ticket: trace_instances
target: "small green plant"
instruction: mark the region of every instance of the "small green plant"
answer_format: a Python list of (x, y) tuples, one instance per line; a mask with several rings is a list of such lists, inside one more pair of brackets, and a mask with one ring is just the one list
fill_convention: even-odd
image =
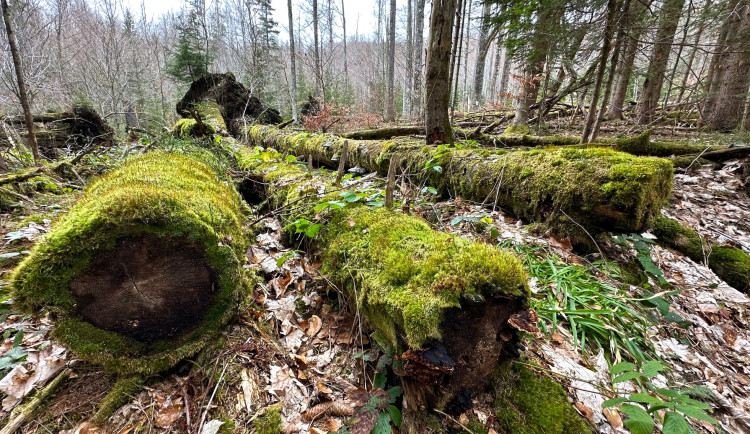
[(295, 234), (299, 234), (301, 233), (310, 238), (315, 238), (323, 225), (322, 223), (313, 223), (306, 219), (302, 218), (303, 219), (298, 219), (291, 223), (295, 229)]
[(624, 357), (639, 361), (645, 361), (657, 356), (647, 334), (647, 327), (653, 323), (639, 307), (638, 299), (631, 298), (620, 289), (596, 278), (595, 274), (609, 274), (610, 268), (599, 263), (588, 267), (576, 265), (567, 265), (555, 254), (542, 254), (543, 247), (520, 245), (514, 245), (515, 249), (523, 255), (531, 277), (536, 278), (539, 289), (530, 302), (541, 318), (541, 328), (546, 331), (554, 331), (562, 324), (566, 324), (574, 338), (575, 343), (583, 350), (589, 349), (595, 352), (602, 348), (616, 360), (620, 360)]
[(284, 253), (278, 258), (277, 259), (276, 263), (278, 268), (281, 268), (288, 260), (297, 258), (299, 255), (300, 251), (298, 250), (291, 250)]
[[(0, 379), (4, 377), (16, 366), (25, 362), (28, 352), (20, 346), (23, 343), (24, 333), (23, 329), (20, 329), (15, 332), (11, 349), (6, 352), (0, 359)], [(7, 330), (3, 336), (4, 340), (9, 339), (13, 332), (12, 330)]]
[(651, 380), (667, 368), (660, 362), (651, 360), (638, 367), (634, 363), (623, 362), (613, 365), (610, 369), (613, 385), (633, 380), (638, 391), (624, 396), (612, 398), (605, 401), (601, 407), (605, 408), (620, 406), (621, 411), (628, 416), (623, 425), (634, 434), (653, 434), (655, 427), (655, 421), (662, 423), (662, 434), (687, 434), (692, 432), (687, 419), (692, 419), (717, 424), (717, 421), (705, 412), (712, 410), (710, 405), (693, 398), (695, 396), (706, 398), (712, 396), (709, 389), (692, 387), (679, 391), (674, 389), (656, 387)]
[(346, 203), (362, 203), (367, 206), (379, 208), (383, 206), (383, 198), (385, 195), (385, 190), (362, 189), (358, 189), (354, 191), (346, 191), (339, 194)]
[(655, 277), (658, 281), (660, 286), (669, 286), (669, 283), (665, 279), (663, 273), (653, 262), (651, 256), (651, 250), (650, 245), (654, 244), (653, 240), (646, 238), (639, 234), (624, 234), (614, 237), (614, 241), (620, 244), (626, 245), (630, 245), (635, 249), (637, 253), (636, 257), (646, 273)]

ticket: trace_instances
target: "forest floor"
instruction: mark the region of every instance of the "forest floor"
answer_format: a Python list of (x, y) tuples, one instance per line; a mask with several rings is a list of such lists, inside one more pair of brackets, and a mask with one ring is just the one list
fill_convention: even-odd
[[(282, 222), (268, 217), (259, 221), (254, 243), (247, 252), (248, 264), (266, 278), (251, 294), (255, 302), (225, 333), (223, 341), (208, 356), (184, 363), (162, 376), (148, 380), (147, 387), (116, 412), (105, 428), (95, 428), (87, 422), (117, 378), (79, 361), (48, 337), (53, 322), (46, 316), (32, 316), (13, 311), (7, 294), (0, 310), (0, 325), (4, 340), (0, 349), (2, 417), (32, 389), (46, 382), (67, 365), (73, 373), (40, 414), (24, 426), (23, 432), (114, 433), (155, 432), (270, 432), (280, 415), (286, 433), (337, 431), (354, 412), (359, 421), (350, 432), (370, 432), (379, 414), (364, 409), (373, 387), (386, 388), (390, 379), (372, 375), (384, 369), (389, 359), (371, 344), (363, 318), (350, 308), (344, 295), (319, 272), (319, 263), (304, 254), (305, 245), (287, 246), (282, 241)], [(524, 335), (524, 363), (562, 383), (579, 412), (602, 433), (626, 433), (620, 412), (601, 408), (607, 399), (639, 392), (642, 385), (634, 381), (612, 382), (618, 373), (610, 372), (605, 356), (615, 361), (636, 358), (636, 369), (657, 361), (655, 384), (707, 401), (722, 428), (700, 420), (690, 421), (698, 432), (750, 432), (750, 319), (747, 314), (750, 298), (725, 284), (706, 266), (651, 242), (651, 234), (625, 234), (598, 242), (607, 260), (598, 255), (580, 256), (573, 252), (569, 241), (543, 234), (502, 212), (458, 199), (444, 200), (413, 190), (420, 188), (403, 182), (395, 197), (421, 197), (414, 209), (440, 230), (514, 249), (529, 267), (533, 296), (532, 305), (541, 318), (544, 332), (541, 336)], [(741, 161), (731, 160), (718, 167), (694, 165), (688, 173), (676, 173), (671, 202), (662, 212), (705, 235), (740, 247), (750, 254), (750, 199), (741, 179)], [(0, 275), (7, 276), (31, 247), (74, 202), (81, 185), (51, 188), (54, 193), (37, 194), (14, 213), (0, 215)], [(486, 432), (494, 432), (495, 417), (490, 396), (475, 396), (473, 409), (457, 418), (445, 417), (445, 425), (456, 432), (467, 431), (471, 422), (479, 422)], [(707, 144), (742, 140), (736, 137), (690, 134), (678, 126), (657, 128), (656, 135)], [(371, 174), (348, 179), (351, 190), (369, 191), (382, 189), (383, 181)], [(126, 145), (97, 156), (103, 170), (122, 155)], [(646, 272), (632, 270), (633, 263), (641, 264)], [(0, 280), (0, 292), (8, 283)]]

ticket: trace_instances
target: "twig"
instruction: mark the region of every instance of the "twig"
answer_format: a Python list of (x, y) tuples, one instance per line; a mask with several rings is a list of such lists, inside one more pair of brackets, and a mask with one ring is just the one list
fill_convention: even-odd
[(451, 416), (437, 409), (433, 409), (435, 412), (440, 414), (449, 419), (460, 426), (467, 432), (471, 434), (475, 433), (472, 431), (467, 427)]
[(225, 364), (215, 387), (213, 391), (206, 407), (201, 418), (201, 421), (199, 426), (197, 432), (201, 432), (205, 422), (207, 414), (210, 409), (213, 400), (220, 385), (223, 380), (225, 374), (229, 363), (225, 363)]

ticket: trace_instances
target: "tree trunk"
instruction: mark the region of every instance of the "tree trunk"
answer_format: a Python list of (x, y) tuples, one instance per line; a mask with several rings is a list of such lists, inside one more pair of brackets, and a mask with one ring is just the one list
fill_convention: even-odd
[(603, 41), (596, 78), (593, 91), (590, 107), (582, 134), (581, 143), (588, 143), (598, 113), (597, 106), (601, 90), (607, 62), (614, 32), (614, 25), (617, 13), (617, 0), (607, 0), (607, 15)]
[(422, 94), (422, 76), (423, 66), (422, 62), (424, 47), (424, 26), (425, 0), (415, 0), (414, 43), (414, 56), (413, 93), (413, 101), (412, 106), (415, 116), (421, 118), (424, 104)]
[(678, 105), (682, 103), (685, 92), (687, 88), (687, 82), (691, 75), (696, 76), (692, 69), (699, 47), (698, 46), (701, 40), (701, 37), (707, 26), (708, 15), (711, 11), (711, 7), (713, 4), (711, 0), (707, 0), (701, 13), (701, 22), (697, 32), (695, 35), (692, 49), (686, 64), (686, 70), (681, 82), (679, 92), (676, 103)]
[(290, 41), (290, 52), (291, 74), (291, 105), (292, 117), (295, 122), (298, 121), (297, 106), (297, 86), (296, 63), (295, 42), (294, 38), (293, 17), (293, 13), (292, 0), (288, 0), (287, 4), (288, 8), (289, 33)]
[(386, 91), (387, 95), (386, 116), (385, 117), (386, 121), (394, 121), (396, 116), (395, 95), (395, 50), (396, 4), (396, 0), (390, 0), (389, 13), (388, 51), (387, 64), (387, 87)]
[(512, 63), (511, 57), (506, 48), (503, 53), (503, 61), (501, 79), (498, 92), (503, 100), (508, 100), (508, 85)]
[(453, 18), (456, 11), (456, 0), (433, 0), (432, 12), (430, 22), (430, 38), (427, 56), (425, 86), (426, 90), (425, 107), (425, 117), (426, 139), (427, 144), (440, 143), (454, 143), (448, 114), (448, 106), (450, 101), (451, 85), (449, 78), (450, 57), (451, 49), (451, 36), (453, 28)]
[(349, 83), (348, 60), (347, 45), (346, 22), (344, 4), (344, 0), (342, 0), (341, 7), (342, 26), (343, 38), (344, 64), (345, 91), (348, 95), (349, 89)]
[[(648, 227), (671, 190), (672, 178), (671, 162), (663, 159), (635, 157), (627, 154), (599, 149), (566, 149), (545, 152), (521, 151), (487, 154), (488, 150), (459, 149), (447, 152), (431, 146), (420, 146), (415, 142), (359, 141), (349, 148), (348, 164), (386, 175), (391, 157), (401, 159), (401, 167), (410, 174), (438, 164), (441, 171), (426, 170), (428, 184), (445, 192), (472, 201), (499, 206), (528, 222), (546, 223), (556, 230), (560, 236), (572, 236), (574, 243), (591, 243), (588, 235), (576, 232), (577, 225), (570, 225), (572, 219), (593, 233), (602, 230), (634, 232)], [(302, 157), (312, 156), (316, 162), (331, 167), (336, 167), (335, 157), (341, 152), (345, 139), (317, 134), (302, 136), (294, 132), (286, 133), (272, 127), (251, 126), (245, 134), (250, 145), (270, 147)], [(620, 170), (628, 166), (627, 175)]]
[(653, 50), (650, 57), (650, 61), (640, 100), (637, 109), (637, 122), (643, 126), (653, 122), (665, 76), (667, 66), (669, 61), (672, 44), (681, 15), (685, 0), (666, 0), (660, 12), (660, 17)]
[[(457, 80), (456, 76), (458, 72), (456, 65), (460, 56), (460, 47), (459, 43), (462, 33), (462, 29), (463, 21), (462, 23), (463, 11), (466, 0), (457, 0), (457, 5), (455, 15), (456, 15), (453, 32), (453, 42), (451, 48), (452, 49), (449, 79), (449, 86), (453, 89), (453, 83)], [(451, 110), (453, 106), (455, 97), (455, 91), (451, 94), (450, 104)]]
[[(518, 331), (515, 319), (525, 318), (533, 323), (535, 315), (527, 310), (528, 286), (521, 262), (510, 252), (433, 230), (421, 218), (385, 209), (375, 209), (355, 203), (327, 214), (326, 230), (318, 233), (316, 249), (327, 275), (348, 297), (355, 310), (362, 313), (370, 326), (403, 364), (396, 372), (401, 378), (404, 388), (402, 433), (427, 433), (426, 423), (434, 417), (433, 409), (452, 412), (449, 408), (464, 407), (459, 396), (483, 391), (500, 361), (517, 357)], [(278, 209), (290, 209), (285, 216), (290, 222), (305, 216), (321, 201), (315, 194), (301, 204), (286, 194), (289, 190), (315, 182), (325, 191), (335, 190), (330, 179), (310, 179), (308, 171), (266, 152), (264, 156), (247, 150), (241, 154), (241, 165), (262, 185), (271, 184), (266, 193)], [(412, 265), (399, 271), (398, 283), (390, 276), (395, 262)], [(527, 332), (538, 332), (533, 325)]]
[(406, 70), (404, 78), (403, 99), (403, 114), (407, 119), (411, 119), (412, 87), (412, 82), (414, 74), (413, 53), (414, 55), (413, 36), (413, 23), (412, 0), (407, 0), (407, 15), (406, 38)]
[(639, 1), (631, 1), (630, 6), (625, 16), (626, 21), (624, 24), (628, 29), (624, 43), (622, 57), (622, 62), (616, 70), (616, 80), (614, 89), (606, 116), (611, 119), (616, 120), (623, 119), (623, 110), (628, 88), (632, 74), (640, 38), (643, 33), (644, 26), (639, 24), (643, 15), (650, 5), (650, 1), (645, 2)]
[(489, 3), (485, 3), (483, 7), (480, 25), (478, 48), (474, 69), (474, 74), (473, 93), (474, 103), (478, 106), (484, 105), (484, 97), (483, 93), (486, 58), (490, 47), (490, 39), (488, 36), (488, 30), (487, 21), (490, 17), (490, 9), (491, 7)]
[(733, 11), (733, 15), (737, 16), (738, 21), (732, 32), (727, 36), (726, 45), (726, 54), (723, 61), (723, 71), (720, 75), (720, 79), (715, 79), (711, 92), (715, 94), (714, 102), (711, 106), (707, 106), (703, 116), (705, 125), (721, 132), (728, 132), (738, 127), (742, 120), (747, 91), (750, 86), (750, 27), (750, 1), (745, 1)]
[(316, 83), (316, 95), (320, 101), (326, 102), (325, 101), (321, 61), (320, 50), (319, 31), (318, 4), (318, 0), (312, 0), (312, 4), (313, 8), (312, 12), (314, 40), (314, 66), (315, 70), (314, 72)]
[(0, 4), (2, 8), (4, 22), (7, 36), (17, 80), (18, 90), (18, 95), (24, 115), (28, 134), (27, 139), (35, 162), (39, 162), (40, 156), (33, 124), (31, 109), (28, 99), (27, 89), (24, 77), (20, 55), (17, 45), (15, 35), (12, 28), (10, 13), (7, 0), (3, 0)]
[(590, 139), (591, 142), (595, 142), (598, 137), (602, 123), (604, 119), (608, 101), (610, 97), (616, 69), (619, 59), (619, 54), (623, 43), (624, 33), (624, 24), (623, 19), (629, 8), (630, 0), (624, 0), (624, 4), (621, 13), (618, 14), (620, 22), (618, 32), (607, 79), (605, 86), (601, 107), (599, 109)]
[(131, 159), (124, 165), (93, 182), (79, 201), (20, 265), (13, 276), (14, 302), (27, 311), (38, 312), (43, 308), (56, 313), (55, 335), (82, 360), (105, 365), (105, 369), (123, 374), (139, 373), (152, 374), (166, 370), (183, 358), (191, 356), (216, 338), (219, 328), (234, 316), (247, 288), (242, 267), (246, 246), (242, 223), (244, 219), (240, 196), (224, 173), (221, 157), (193, 145), (184, 145), (181, 153), (153, 152)]

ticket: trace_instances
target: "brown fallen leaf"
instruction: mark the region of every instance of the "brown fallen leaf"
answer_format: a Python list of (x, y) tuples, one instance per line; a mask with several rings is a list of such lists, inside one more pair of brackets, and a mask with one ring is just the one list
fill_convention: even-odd
[(322, 381), (318, 381), (316, 384), (317, 389), (322, 393), (328, 394), (332, 394), (333, 392), (333, 390), (332, 390), (325, 385)]
[(593, 410), (584, 404), (580, 402), (575, 402), (575, 406), (582, 414), (586, 419), (592, 423), (594, 422), (593, 415)]
[(610, 408), (606, 408), (602, 410), (610, 425), (614, 428), (622, 428), (623, 424), (621, 417), (618, 411)]
[(306, 333), (308, 336), (313, 337), (319, 332), (322, 327), (322, 321), (317, 315), (313, 315), (308, 321), (310, 326), (307, 328)]
[(181, 417), (183, 410), (182, 398), (179, 398), (173, 402), (168, 403), (159, 408), (158, 412), (154, 420), (154, 424), (159, 427), (164, 428), (169, 427)]
[(303, 413), (303, 420), (308, 422), (325, 415), (334, 416), (350, 416), (354, 413), (354, 409), (347, 403), (335, 401), (326, 401), (312, 407)]

